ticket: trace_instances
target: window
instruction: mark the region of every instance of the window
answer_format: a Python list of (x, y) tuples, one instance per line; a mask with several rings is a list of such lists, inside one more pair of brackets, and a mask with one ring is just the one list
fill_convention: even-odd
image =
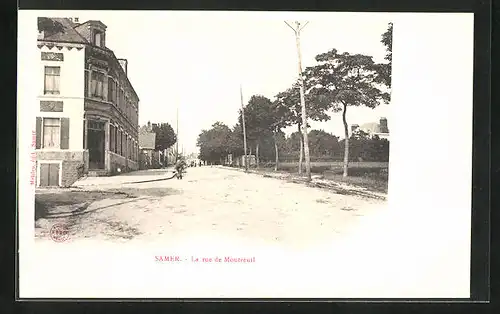
[(125, 155), (126, 151), (126, 136), (125, 132), (122, 132), (121, 152), (121, 156), (126, 157)]
[(56, 94), (56, 95), (60, 94), (60, 67), (46, 66), (45, 67), (44, 89), (44, 94)]
[(114, 131), (114, 137), (115, 141), (114, 150), (113, 149), (114, 153), (117, 153), (118, 149), (117, 150), (118, 146), (118, 130), (115, 126)]
[(115, 152), (116, 141), (115, 134), (115, 127), (112, 125), (110, 125), (110, 150), (111, 152)]
[(113, 102), (115, 105), (116, 103), (116, 83), (110, 76), (108, 79), (108, 101)]
[(127, 143), (128, 143), (127, 148), (128, 152), (127, 150), (128, 159), (131, 160), (132, 158), (132, 143), (130, 138), (127, 138)]
[(59, 148), (61, 140), (60, 139), (60, 134), (61, 124), (59, 118), (43, 118), (43, 132), (42, 130), (43, 138), (43, 148)]
[(120, 155), (122, 155), (122, 131), (120, 131), (122, 130), (118, 131), (118, 138), (117, 136), (118, 142), (118, 146), (117, 153)]
[(118, 100), (119, 104), (119, 108), (122, 112), (123, 108), (124, 100), (124, 94), (122, 89), (120, 89), (119, 92), (119, 98)]
[(85, 70), (84, 81), (84, 93), (85, 97), (88, 97), (89, 93), (89, 71)]
[(104, 95), (103, 87), (104, 85), (104, 74), (99, 72), (93, 71), (92, 74), (92, 96), (97, 97), (102, 99)]
[(101, 47), (102, 45), (102, 33), (97, 31), (94, 34), (94, 44), (97, 46)]

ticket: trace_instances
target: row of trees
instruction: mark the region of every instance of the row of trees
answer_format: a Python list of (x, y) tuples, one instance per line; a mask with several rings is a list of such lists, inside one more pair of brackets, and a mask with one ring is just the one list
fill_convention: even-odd
[[(385, 144), (379, 139), (371, 139), (374, 143), (369, 144), (366, 138), (362, 145), (349, 137), (349, 126), (347, 120), (348, 107), (365, 106), (373, 109), (383, 102), (388, 103), (390, 99), (392, 56), (392, 22), (380, 40), (387, 50), (384, 63), (375, 63), (372, 57), (360, 54), (341, 53), (334, 49), (316, 56), (317, 64), (304, 70), (302, 76), (304, 84), (306, 107), (308, 119), (315, 121), (330, 121), (329, 112), (341, 112), (344, 129), (344, 138), (341, 142), (335, 137), (328, 137), (319, 130), (313, 130), (311, 143), (308, 145), (315, 154), (335, 152), (342, 145), (344, 162), (344, 176), (348, 176), (348, 164), (350, 160), (350, 146), (355, 145), (351, 150), (379, 147), (376, 151), (381, 152)], [(290, 140), (293, 146), (294, 140), (298, 142), (299, 172), (302, 173), (302, 162), (304, 146), (301, 105), (298, 84), (295, 84), (286, 90), (277, 94), (273, 101), (261, 95), (253, 95), (244, 109), (247, 141), (249, 145), (249, 154), (255, 154), (257, 167), (259, 167), (262, 146), (268, 147), (271, 138), (274, 146), (275, 169), (278, 168), (280, 147), (283, 153), (287, 141), (282, 130), (293, 125), (298, 131), (290, 137), (296, 137)], [(232, 129), (219, 122), (215, 123), (210, 130), (202, 130), (197, 143), (200, 148), (200, 159), (210, 161), (221, 161), (229, 154), (240, 157), (243, 153), (242, 112), (240, 108), (237, 123)], [(321, 148), (320, 140), (332, 144), (332, 149)]]
[[(223, 163), (228, 155), (241, 156), (245, 153), (242, 148), (243, 140), (240, 130), (236, 127), (232, 129), (228, 126), (220, 122), (216, 122), (211, 129), (203, 131), (198, 140), (198, 146), (200, 146), (200, 159), (213, 163)], [(249, 143), (249, 153), (258, 156), (258, 163), (274, 163), (277, 170), (279, 159), (283, 162), (296, 162), (300, 159), (300, 155), (305, 153), (301, 150), (302, 138), (301, 133), (296, 131), (287, 136), (282, 131), (275, 134), (269, 133), (262, 136), (259, 142), (253, 141)], [(363, 131), (359, 130), (349, 136), (349, 161), (375, 161), (384, 162), (389, 160), (389, 142), (385, 139), (381, 139), (376, 136), (371, 136)], [(321, 161), (343, 160), (345, 147), (345, 140), (323, 130), (312, 129), (308, 132), (310, 153), (312, 160)], [(257, 155), (257, 146), (259, 151)]]

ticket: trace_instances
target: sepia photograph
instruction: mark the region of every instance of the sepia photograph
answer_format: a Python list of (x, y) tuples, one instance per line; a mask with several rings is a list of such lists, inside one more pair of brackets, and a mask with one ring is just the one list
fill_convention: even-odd
[[(470, 170), (461, 171), (465, 181), (451, 192), (442, 191), (431, 203), (420, 200), (435, 194), (435, 178), (426, 177), (423, 184), (418, 176), (439, 164), (444, 178), (449, 156), (466, 168), (471, 163), (473, 30), (473, 15), (428, 16), (433, 28), (447, 18), (445, 29), (451, 36), (429, 38), (435, 49), (418, 44), (426, 35), (412, 32), (426, 21), (422, 15), (381, 13), (329, 13), (158, 11), (20, 11), (19, 58), (20, 168), (20, 192), (24, 197), (19, 211), (20, 263), (20, 296), (32, 298), (135, 298), (330, 297), (464, 297), (469, 293), (470, 227)], [(449, 84), (441, 88), (459, 90), (450, 98), (436, 96), (428, 102), (418, 93), (432, 93), (419, 73), (410, 78), (402, 63), (426, 62), (426, 53), (437, 59)], [(462, 131), (452, 130), (441, 114), (458, 101), (464, 103), (453, 114)], [(455, 75), (447, 69), (445, 47), (458, 51), (451, 59), (464, 65)], [(446, 232), (437, 231), (438, 220), (446, 216), (450, 225)], [(444, 108), (429, 112), (437, 98)], [(406, 51), (421, 53), (420, 60), (410, 58)], [(430, 258), (414, 253), (425, 246)], [(448, 200), (455, 194), (453, 205), (437, 199), (439, 195)], [(412, 95), (403, 86), (413, 80)], [(457, 137), (448, 141), (445, 132), (453, 132)], [(435, 253), (445, 256), (439, 267)], [(403, 48), (393, 51), (393, 40)], [(409, 229), (416, 238), (404, 238)], [(402, 240), (413, 250), (397, 245)], [(393, 34), (401, 24), (399, 38)], [(402, 189), (415, 193), (409, 198)], [(433, 144), (439, 136), (445, 142)], [(402, 264), (408, 269), (395, 271)], [(415, 103), (404, 102), (413, 96)]]

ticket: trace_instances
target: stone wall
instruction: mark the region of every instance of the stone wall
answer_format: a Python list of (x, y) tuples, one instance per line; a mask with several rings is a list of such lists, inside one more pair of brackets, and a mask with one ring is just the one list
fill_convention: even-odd
[(138, 170), (138, 163), (130, 160), (126, 161), (126, 158), (117, 154), (108, 151), (109, 156), (108, 154), (109, 159), (110, 169), (107, 169), (109, 174), (111, 175), (115, 175), (119, 173), (116, 169), (120, 168), (120, 173), (124, 173), (126, 172)]
[(88, 171), (88, 151), (37, 151), (36, 154), (38, 162), (43, 162), (43, 160), (51, 160), (49, 161), (62, 160), (61, 184), (64, 188), (70, 186), (80, 178), (85, 175)]

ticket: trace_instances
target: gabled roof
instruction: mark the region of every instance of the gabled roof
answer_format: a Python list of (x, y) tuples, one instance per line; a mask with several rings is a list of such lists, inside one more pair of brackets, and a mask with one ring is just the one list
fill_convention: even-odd
[(156, 134), (153, 132), (149, 132), (143, 127), (141, 127), (139, 131), (139, 145), (140, 149), (155, 149)]
[(366, 123), (359, 126), (359, 128), (363, 130), (363, 131), (367, 131), (371, 133), (380, 133), (380, 127), (379, 123), (373, 122), (369, 123)]
[(74, 29), (78, 24), (73, 23), (70, 19), (66, 18), (46, 18), (42, 17), (38, 19), (38, 25), (39, 31), (45, 31), (49, 35), (42, 40), (53, 41), (67, 42), (80, 43), (89, 43), (81, 34)]

